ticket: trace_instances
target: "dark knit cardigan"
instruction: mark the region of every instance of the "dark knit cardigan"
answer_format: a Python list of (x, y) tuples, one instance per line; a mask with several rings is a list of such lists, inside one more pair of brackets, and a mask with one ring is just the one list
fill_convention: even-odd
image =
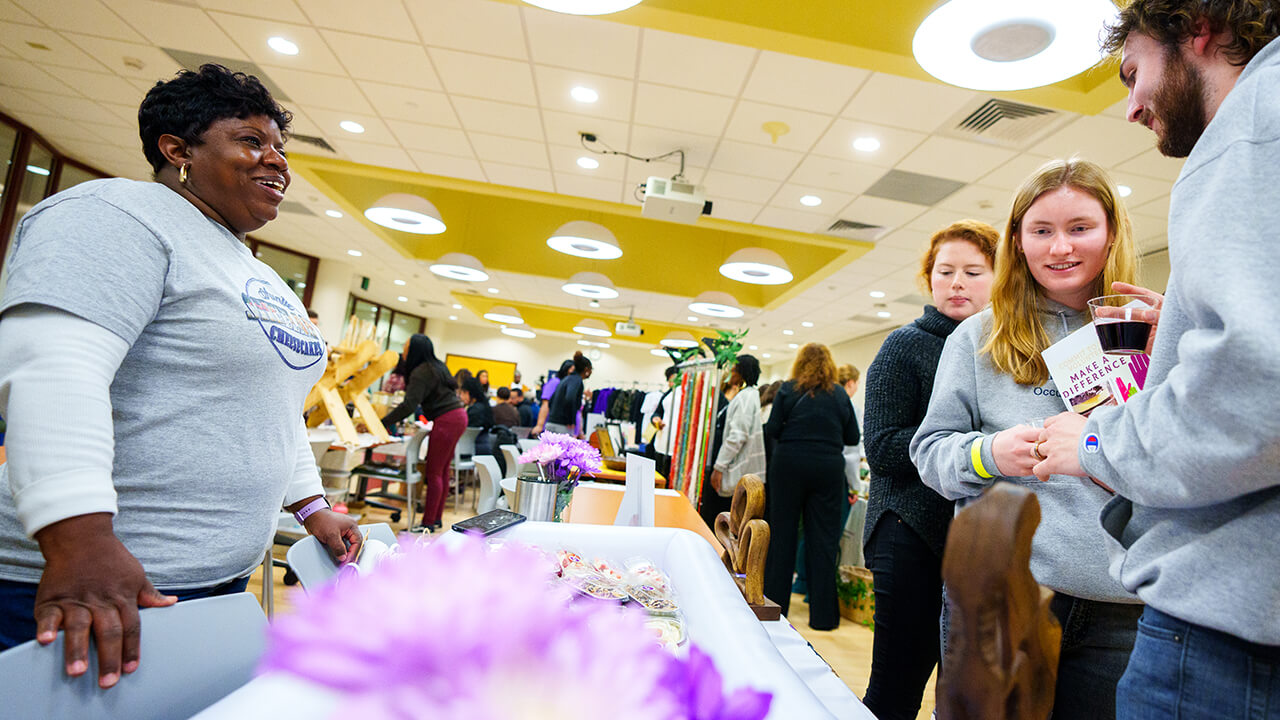
[(949, 524), (954, 514), (954, 504), (923, 484), (908, 452), (909, 444), (926, 414), (940, 357), (946, 339), (959, 324), (930, 305), (924, 307), (924, 314), (908, 325), (896, 330), (887, 337), (867, 372), (864, 407), (864, 450), (871, 473), (868, 514), (864, 529), (864, 545), (868, 540), (881, 515), (887, 510), (893, 511), (926, 542), (938, 556), (942, 556)]

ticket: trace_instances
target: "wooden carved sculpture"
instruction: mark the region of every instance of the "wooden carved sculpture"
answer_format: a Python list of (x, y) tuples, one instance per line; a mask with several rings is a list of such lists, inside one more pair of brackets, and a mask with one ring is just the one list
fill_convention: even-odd
[(764, 572), (770, 537), (770, 527), (763, 518), (765, 502), (764, 482), (753, 473), (742, 477), (734, 493), (730, 511), (720, 513), (715, 520), (714, 533), (724, 548), (722, 559), (738, 585), (748, 604), (760, 620), (777, 620), (780, 616), (780, 607), (765, 597), (763, 592)]
[(1000, 482), (988, 489), (981, 498), (957, 514), (951, 526), (944, 555), (942, 572), (951, 609), (947, 646), (936, 694), (937, 713), (940, 720), (1044, 720), (1052, 709), (1062, 630), (1048, 607), (1054, 592), (1037, 585), (1029, 569), (1032, 538), (1041, 516), (1038, 502), (1033, 492), (1011, 483)]
[(341, 344), (331, 349), (325, 373), (310, 391), (304, 405), (304, 412), (315, 407), (307, 419), (307, 427), (317, 427), (327, 418), (331, 418), (342, 442), (352, 445), (357, 443), (357, 434), (353, 421), (346, 409), (347, 403), (352, 403), (369, 432), (383, 442), (390, 442), (390, 436), (370, 402), (365, 390), (376, 380), (395, 367), (399, 356), (393, 351), (380, 352), (379, 346), (372, 338), (374, 329), (373, 324), (353, 316)]

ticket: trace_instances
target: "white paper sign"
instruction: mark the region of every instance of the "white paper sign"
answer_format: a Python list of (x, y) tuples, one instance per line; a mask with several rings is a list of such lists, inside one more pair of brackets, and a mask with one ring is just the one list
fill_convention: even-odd
[(655, 460), (633, 453), (627, 453), (626, 458), (626, 481), (624, 494), (614, 524), (622, 526), (631, 526), (654, 527), (654, 487), (656, 472)]

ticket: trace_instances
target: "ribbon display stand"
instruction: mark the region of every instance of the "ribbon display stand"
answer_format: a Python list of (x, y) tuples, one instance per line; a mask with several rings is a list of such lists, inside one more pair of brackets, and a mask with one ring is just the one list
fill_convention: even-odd
[(679, 364), (680, 384), (673, 392), (674, 396), (672, 407), (675, 411), (674, 438), (671, 447), (671, 487), (685, 494), (694, 507), (698, 507), (703, 476), (712, 444), (719, 395), (718, 386), (721, 373), (714, 359), (700, 359)]

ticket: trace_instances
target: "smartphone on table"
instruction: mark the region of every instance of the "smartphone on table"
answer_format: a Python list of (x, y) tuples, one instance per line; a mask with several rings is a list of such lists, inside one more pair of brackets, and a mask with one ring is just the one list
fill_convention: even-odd
[(475, 531), (488, 536), (510, 527), (526, 520), (526, 516), (503, 509), (496, 509), (453, 524), (452, 529), (459, 532)]

